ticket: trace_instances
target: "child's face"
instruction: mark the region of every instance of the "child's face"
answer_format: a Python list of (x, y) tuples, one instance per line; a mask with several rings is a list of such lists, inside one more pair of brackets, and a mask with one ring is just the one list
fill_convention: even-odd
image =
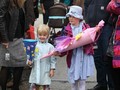
[(46, 42), (46, 41), (48, 37), (48, 35), (46, 34), (39, 34), (39, 36), (38, 36), (40, 40), (42, 43)]
[(72, 16), (69, 16), (69, 21), (72, 25), (77, 26), (79, 23), (80, 21), (81, 20)]

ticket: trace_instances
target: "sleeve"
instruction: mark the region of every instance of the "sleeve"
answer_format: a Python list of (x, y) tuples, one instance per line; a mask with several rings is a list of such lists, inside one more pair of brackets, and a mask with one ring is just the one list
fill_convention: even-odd
[(8, 42), (8, 39), (7, 34), (5, 28), (5, 24), (6, 20), (5, 22), (5, 16), (7, 12), (8, 8), (8, 4), (7, 0), (0, 0), (0, 40), (4, 43)]
[(25, 9), (25, 18), (26, 24), (25, 22), (26, 26), (25, 24), (25, 30), (27, 31), (29, 27), (29, 25), (33, 25), (35, 20), (35, 17), (33, 4), (33, 0), (26, 0), (24, 7)]
[[(55, 69), (56, 62), (57, 60), (56, 56), (52, 56), (50, 57), (51, 61), (50, 59), (51, 63), (51, 69)], [(51, 52), (54, 48), (54, 46), (51, 46), (50, 50)]]

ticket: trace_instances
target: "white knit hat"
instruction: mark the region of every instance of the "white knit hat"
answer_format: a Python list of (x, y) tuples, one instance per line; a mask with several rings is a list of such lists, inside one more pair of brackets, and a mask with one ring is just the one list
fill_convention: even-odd
[(83, 9), (79, 6), (77, 6), (73, 5), (75, 6), (70, 6), (70, 10), (69, 11), (66, 15), (66, 17), (73, 16), (80, 19), (83, 19), (82, 10)]

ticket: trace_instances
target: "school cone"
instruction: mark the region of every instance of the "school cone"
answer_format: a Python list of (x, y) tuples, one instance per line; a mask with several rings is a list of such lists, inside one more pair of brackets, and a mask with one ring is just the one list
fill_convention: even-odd
[(27, 60), (26, 64), (28, 64), (28, 61), (32, 61), (34, 57), (34, 53), (36, 44), (37, 44), (37, 40), (29, 39), (24, 39), (23, 41), (25, 50), (27, 55)]
[(55, 55), (53, 54), (57, 51), (60, 52), (64, 52), (75, 48), (89, 44), (94, 42), (95, 40), (96, 42), (96, 34), (99, 30), (100, 32), (100, 29), (104, 26), (104, 22), (102, 19), (96, 27), (89, 28), (75, 36), (76, 37), (64, 37), (64, 39), (62, 40), (59, 40), (59, 38), (62, 39), (60, 38), (62, 37), (58, 37), (58, 42), (60, 43), (57, 43), (55, 49), (51, 52), (47, 54), (42, 57), (41, 58), (41, 59), (46, 58), (50, 56)]

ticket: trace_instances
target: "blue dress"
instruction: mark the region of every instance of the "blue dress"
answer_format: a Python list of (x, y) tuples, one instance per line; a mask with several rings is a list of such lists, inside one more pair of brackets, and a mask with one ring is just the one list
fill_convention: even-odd
[[(80, 79), (81, 80), (82, 79), (86, 80), (87, 78), (88, 77), (92, 75), (93, 75), (94, 71), (94, 60), (93, 55), (88, 55), (83, 52), (83, 47), (79, 47), (75, 49), (74, 48), (72, 56), (71, 65), (69, 69), (68, 67), (68, 79), (70, 83), (75, 83), (75, 80), (79, 80)], [(80, 26), (72, 26), (71, 24), (73, 36), (77, 35), (78, 33), (82, 32), (82, 28), (83, 22), (82, 22), (78, 25)]]

